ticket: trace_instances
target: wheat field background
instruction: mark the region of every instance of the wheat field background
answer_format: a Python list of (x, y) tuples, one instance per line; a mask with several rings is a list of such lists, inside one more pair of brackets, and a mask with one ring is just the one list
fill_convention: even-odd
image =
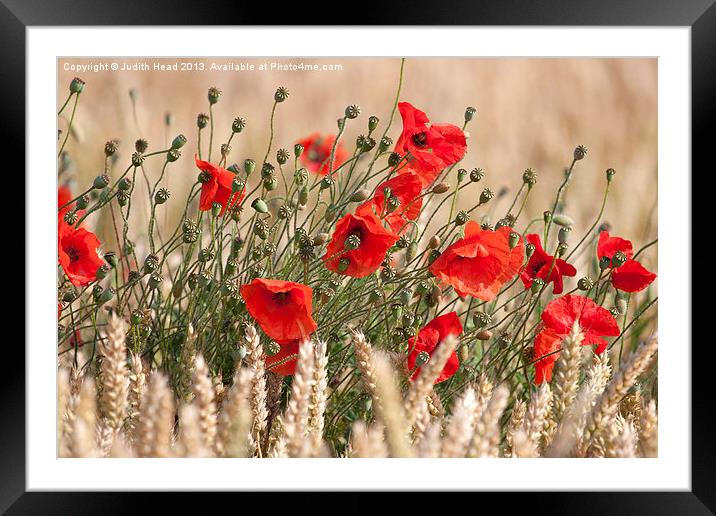
[[(520, 185), (523, 169), (530, 167), (538, 173), (538, 182), (525, 208), (530, 218), (540, 217), (551, 201), (576, 144), (588, 147), (588, 157), (577, 165), (577, 173), (568, 190), (566, 212), (575, 220), (575, 235), (589, 227), (598, 211), (605, 182), (604, 172), (609, 166), (618, 171), (603, 218), (619, 235), (634, 241), (637, 248), (657, 236), (657, 59), (496, 59), (408, 58), (400, 98), (424, 110), (433, 121), (461, 124), (465, 106), (477, 107), (477, 115), (469, 127), (468, 153), (460, 166), (486, 169), (485, 185), (498, 192), (505, 186), (510, 191), (491, 205), (496, 215), (505, 212)], [(148, 71), (79, 73), (64, 68), (98, 61), (90, 59), (58, 59), (58, 107), (65, 99), (70, 80), (78, 74), (86, 83), (68, 148), (74, 164), (68, 175), (74, 191), (84, 187), (102, 170), (104, 141), (115, 138), (120, 140), (120, 162), (128, 162), (136, 138), (147, 138), (151, 150), (163, 149), (175, 134), (184, 133), (189, 140), (182, 158), (170, 170), (167, 185), (175, 199), (182, 199), (197, 176), (192, 156), (196, 148), (196, 115), (208, 111), (207, 89), (214, 85), (224, 92), (214, 111), (216, 125), (214, 156), (218, 156), (218, 145), (229, 137), (231, 122), (237, 115), (247, 119), (247, 128), (233, 141), (228, 163), (262, 158), (268, 141), (269, 119), (274, 89), (281, 84), (290, 90), (290, 99), (279, 108), (275, 126), (274, 148), (292, 149), (293, 142), (312, 132), (336, 133), (336, 121), (349, 103), (361, 106), (362, 116), (348, 127), (343, 140), (350, 149), (357, 135), (366, 131), (367, 116), (376, 115), (386, 124), (393, 104), (400, 65), (399, 58), (138, 59), (114, 59), (119, 63), (189, 62), (252, 63), (257, 67), (265, 62), (341, 65), (341, 71), (165, 72)], [(179, 216), (179, 203), (169, 203), (160, 223), (174, 226)], [(400, 118), (397, 114), (389, 135), (396, 139), (401, 128)], [(109, 225), (98, 222), (99, 237), (108, 236)], [(656, 252), (652, 252), (644, 265), (656, 268)], [(136, 123), (129, 91), (136, 92)], [(472, 206), (474, 200), (463, 195), (458, 204)], [(170, 128), (164, 123), (167, 112), (174, 118)], [(145, 199), (144, 184), (138, 184), (141, 199)]]

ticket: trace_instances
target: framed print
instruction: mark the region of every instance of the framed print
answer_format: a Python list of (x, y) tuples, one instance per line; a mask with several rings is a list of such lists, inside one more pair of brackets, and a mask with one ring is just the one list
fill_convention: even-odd
[(716, 9), (708, 2), (657, 9), (634, 2), (618, 11), (582, 1), (579, 19), (557, 1), (527, 12), (490, 4), (436, 12), (429, 25), (416, 7), (401, 26), (377, 26), (368, 14), (362, 26), (248, 26), (266, 13), (255, 5), (238, 20), (158, 4), (116, 14), (64, 4), (7, 3), (2, 7), (5, 145), (25, 162), (26, 284), (26, 347), (14, 347), (4, 379), (7, 413), (2, 509), (19, 514), (82, 504), (83, 511), (130, 510), (120, 491), (433, 491), (539, 492), (543, 511), (602, 513), (617, 504), (622, 512), (710, 514), (714, 509), (713, 445), (708, 437), (708, 350), (692, 344), (691, 261), (691, 171), (706, 159), (705, 127), (712, 112)]

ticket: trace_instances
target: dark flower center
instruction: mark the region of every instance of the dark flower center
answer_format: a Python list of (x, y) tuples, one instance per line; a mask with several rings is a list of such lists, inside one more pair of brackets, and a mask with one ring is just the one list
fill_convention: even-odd
[(80, 259), (80, 254), (78, 250), (73, 247), (69, 247), (65, 248), (65, 253), (69, 256), (70, 260), (71, 263), (76, 261)]
[(274, 299), (280, 304), (285, 304), (288, 298), (289, 293), (287, 292), (279, 292), (274, 294)]
[(418, 133), (412, 136), (412, 140), (415, 145), (422, 148), (427, 146), (428, 137), (426, 132), (421, 132), (423, 133)]

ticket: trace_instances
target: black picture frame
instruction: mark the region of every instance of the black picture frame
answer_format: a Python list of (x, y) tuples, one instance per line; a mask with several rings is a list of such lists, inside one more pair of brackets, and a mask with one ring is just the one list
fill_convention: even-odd
[[(692, 117), (692, 168), (704, 175), (713, 171), (712, 141), (708, 137), (716, 108), (716, 0), (528, 0), (437, 2), (414, 0), (409, 3), (351, 4), (338, 9), (335, 3), (312, 1), (309, 8), (263, 2), (184, 2), (161, 0), (149, 2), (97, 0), (0, 0), (0, 115), (6, 164), (6, 179), (24, 168), (25, 142), (25, 29), (29, 26), (138, 25), (230, 25), (299, 23), (313, 25), (327, 24), (392, 25), (396, 23), (418, 25), (497, 25), (682, 26), (691, 28)], [(716, 447), (710, 422), (714, 413), (712, 343), (685, 334), (682, 342), (667, 344), (692, 348), (692, 488), (691, 492), (541, 493), (480, 494), (480, 507), (509, 495), (509, 507), (517, 510), (523, 504), (530, 513), (571, 514), (716, 514)], [(0, 428), (0, 512), (11, 514), (62, 514), (135, 513), (148, 505), (147, 494), (103, 493), (25, 493), (25, 349), (18, 340), (6, 338), (4, 357), (7, 365), (0, 377), (3, 413)], [(434, 505), (446, 513), (448, 493), (415, 493), (404, 496), (410, 505), (419, 503), (425, 513)], [(184, 513), (200, 498), (173, 493), (162, 500), (163, 510), (169, 513), (173, 504), (180, 504)], [(342, 495), (341, 507), (355, 510), (362, 505), (360, 493)], [(306, 493), (292, 493), (290, 505), (300, 507)], [(6, 285), (4, 289), (14, 300), (23, 287)], [(703, 254), (691, 263), (694, 270), (710, 270), (696, 261), (709, 259)], [(683, 299), (698, 312), (709, 306)], [(696, 180), (689, 170), (669, 172)], [(23, 215), (19, 206), (11, 220), (12, 225)], [(269, 511), (279, 510), (276, 499), (271, 499)], [(684, 250), (685, 262), (693, 256), (690, 249)], [(221, 497), (216, 493), (207, 493), (214, 502)], [(673, 213), (682, 220), (692, 213)], [(13, 268), (18, 269), (17, 256), (12, 256)], [(709, 240), (708, 236), (697, 233), (699, 239)], [(695, 191), (707, 193), (709, 189), (701, 187)], [(25, 269), (25, 277), (33, 272)], [(684, 281), (692, 281), (685, 273)]]

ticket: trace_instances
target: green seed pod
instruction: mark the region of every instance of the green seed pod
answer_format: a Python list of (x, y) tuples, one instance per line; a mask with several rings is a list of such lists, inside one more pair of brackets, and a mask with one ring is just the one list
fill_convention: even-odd
[(115, 288), (110, 287), (106, 289), (98, 296), (97, 303), (100, 305), (104, 304), (110, 301), (114, 296), (116, 292)]
[(135, 167), (139, 167), (143, 164), (144, 158), (144, 156), (140, 153), (136, 152), (132, 154), (132, 165)]
[(566, 252), (568, 248), (567, 244), (563, 242), (562, 242), (558, 244), (557, 251), (557, 257), (562, 257)]
[(133, 326), (137, 326), (138, 325), (143, 321), (144, 317), (144, 313), (140, 309), (136, 309), (131, 312), (130, 319), (130, 321)]
[(200, 129), (204, 129), (207, 125), (209, 121), (209, 117), (208, 115), (204, 113), (200, 113), (197, 117), (197, 127)]
[(100, 190), (103, 189), (109, 185), (110, 181), (110, 179), (108, 175), (104, 174), (96, 177), (93, 182), (93, 188)]
[(235, 259), (228, 259), (225, 268), (225, 275), (227, 276), (231, 276), (235, 275), (238, 269), (239, 265), (239, 261)]
[(229, 296), (234, 294), (238, 292), (238, 288), (233, 281), (227, 279), (223, 282), (221, 287), (220, 292), (223, 296)]
[(349, 236), (344, 243), (344, 248), (349, 251), (354, 250), (359, 248), (361, 244), (360, 236), (354, 234)]
[(483, 328), (489, 325), (492, 321), (491, 316), (485, 312), (480, 311), (473, 313), (472, 317), (473, 323), (477, 329)]
[(121, 190), (117, 192), (116, 196), (118, 204), (122, 207), (126, 206), (127, 205), (130, 198), (130, 194), (127, 192)]
[(577, 161), (581, 160), (586, 156), (587, 152), (587, 148), (582, 145), (579, 145), (579, 146), (575, 148), (573, 156), (575, 161)]
[(237, 117), (233, 120), (232, 125), (232, 132), (235, 133), (239, 133), (243, 131), (243, 130), (246, 126), (246, 120), (241, 117)]
[(118, 263), (118, 259), (116, 253), (112, 251), (109, 251), (104, 254), (103, 258), (112, 268), (116, 267)]
[(470, 106), (466, 108), (464, 116), (465, 121), (468, 122), (472, 120), (476, 114), (476, 108)]
[(221, 214), (222, 208), (223, 208), (221, 204), (217, 202), (213, 202), (211, 206), (211, 213), (213, 217), (217, 217)]
[(327, 233), (318, 233), (313, 239), (313, 244), (316, 246), (320, 246), (326, 243), (330, 240), (330, 235)]
[(278, 103), (284, 102), (288, 97), (289, 95), (289, 90), (282, 86), (276, 90), (276, 91), (274, 95), (274, 100)]
[(151, 274), (159, 269), (159, 258), (154, 254), (149, 254), (145, 259), (144, 263), (143, 268), (145, 274)]
[(366, 189), (360, 189), (352, 194), (350, 198), (350, 202), (362, 202), (369, 198), (371, 193), (370, 190)]
[(397, 274), (396, 270), (392, 267), (388, 265), (385, 266), (381, 268), (380, 276), (383, 281), (387, 281), (395, 278)]
[(519, 243), (521, 238), (520, 234), (516, 232), (511, 232), (509, 236), (509, 243), (510, 249), (514, 249)]
[(377, 127), (379, 122), (379, 118), (375, 116), (370, 116), (368, 120), (368, 127), (370, 132), (374, 131)]
[(408, 236), (406, 235), (402, 235), (397, 241), (395, 245), (397, 248), (401, 249), (405, 249), (410, 244), (410, 240)]
[(544, 286), (545, 284), (544, 280), (540, 278), (535, 278), (532, 283), (531, 288), (531, 292), (534, 294), (538, 294)]
[(609, 311), (613, 317), (617, 318), (620, 315), (618, 310), (617, 307), (611, 307), (609, 310)]
[(217, 103), (221, 97), (222, 91), (217, 88), (213, 85), (208, 91), (207, 97), (210, 104), (213, 105)]
[(162, 275), (157, 272), (155, 272), (150, 275), (148, 283), (149, 287), (154, 289), (158, 288), (161, 284), (163, 280), (163, 279)]
[(77, 77), (74, 77), (71, 82), (69, 88), (71, 93), (79, 94), (80, 93), (84, 90), (85, 83), (86, 82), (81, 79)]
[(290, 217), (292, 213), (292, 211), (289, 205), (284, 204), (280, 206), (278, 210), (277, 215), (279, 219), (284, 220)]
[(390, 167), (394, 167), (401, 161), (401, 157), (399, 153), (394, 152), (392, 153), (391, 153), (388, 160), (388, 164)]
[(290, 156), (289, 152), (285, 149), (282, 148), (277, 151), (276, 156), (277, 162), (281, 165), (285, 164), (288, 160)]
[(109, 266), (105, 264), (103, 264), (97, 269), (96, 274), (96, 279), (97, 281), (101, 281), (103, 279), (108, 275), (111, 270)]
[(261, 174), (261, 178), (264, 180), (275, 176), (275, 167), (270, 163), (266, 162), (262, 164)]
[(438, 258), (439, 258), (441, 254), (439, 250), (435, 249), (434, 249), (429, 252), (428, 259), (428, 263), (431, 264)]
[(244, 164), (244, 170), (247, 176), (247, 177), (255, 170), (256, 166), (256, 162), (252, 159), (245, 159)]
[(386, 205), (386, 209), (387, 213), (391, 213), (398, 209), (401, 203), (400, 202), (399, 198), (395, 196), (390, 196), (392, 197), (389, 197)]
[(346, 107), (345, 112), (345, 117), (349, 119), (354, 119), (358, 117), (360, 113), (360, 109), (359, 106), (355, 105), (350, 105)]
[(375, 302), (381, 299), (382, 299), (382, 294), (380, 290), (378, 289), (374, 289), (369, 295), (369, 301), (371, 302)]
[(489, 189), (484, 189), (481, 194), (479, 200), (481, 205), (489, 202), (494, 196), (493, 192)]
[(413, 296), (413, 294), (412, 290), (408, 288), (403, 288), (405, 289), (401, 289), (398, 295), (398, 298), (401, 304), (405, 305), (409, 304)]
[(398, 303), (396, 303), (391, 305), (391, 311), (390, 309), (391, 317), (396, 320), (400, 320), (402, 316), (402, 305)]
[(465, 177), (466, 177), (468, 173), (466, 169), (462, 168), (459, 168), (457, 172), (457, 180), (458, 184), (462, 182)]
[(536, 248), (534, 244), (530, 243), (527, 243), (525, 247), (525, 253), (527, 258), (530, 258), (534, 252)]
[(259, 213), (264, 214), (268, 213), (268, 207), (266, 203), (263, 199), (257, 198), (252, 202), (251, 206), (254, 210)]
[[(385, 136), (381, 138), (379, 145), (379, 150), (380, 152), (384, 152), (393, 145), (393, 139), (387, 136)], [(399, 155), (398, 158), (399, 160)]]
[(573, 219), (565, 214), (557, 214), (552, 216), (552, 221), (553, 223), (562, 227), (573, 227), (574, 223)]
[(89, 196), (87, 195), (83, 195), (79, 198), (78, 198), (75, 204), (75, 209), (78, 210), (82, 210), (86, 209), (89, 204), (90, 200)]
[(469, 215), (464, 211), (462, 210), (457, 213), (454, 222), (456, 226), (461, 226), (465, 224), (469, 219)]
[(430, 355), (426, 352), (422, 351), (418, 353), (418, 354), (415, 361), (415, 367), (421, 367), (426, 364), (427, 364), (430, 359)]
[(269, 229), (267, 224), (262, 220), (257, 220), (254, 224), (253, 228), (254, 232), (260, 239), (265, 240), (268, 238)]
[(580, 278), (577, 283), (579, 290), (584, 291), (588, 291), (594, 287), (594, 280), (589, 276), (585, 276), (581, 278)]
[(617, 251), (613, 256), (611, 260), (611, 264), (612, 268), (617, 268), (622, 266), (628, 259), (628, 258), (625, 253), (621, 251)]
[(267, 356), (274, 356), (280, 352), (281, 348), (281, 346), (276, 342), (272, 340), (265, 344), (264, 348), (264, 352), (265, 352)]
[(205, 263), (211, 261), (215, 256), (213, 249), (209, 248), (204, 248), (199, 251), (198, 256), (198, 260), (201, 262)]
[(599, 259), (599, 266), (600, 270), (605, 270), (611, 267), (611, 260), (606, 256), (603, 257)]
[(321, 180), (320, 185), (320, 189), (323, 190), (330, 188), (334, 183), (334, 181), (331, 177), (327, 176)]
[(478, 182), (482, 180), (484, 176), (484, 171), (480, 168), (474, 168), (470, 173), (470, 178), (471, 182)]
[(207, 288), (211, 287), (213, 281), (213, 277), (210, 271), (206, 270), (205, 270), (199, 275), (198, 280), (199, 285), (203, 288)]
[(616, 171), (612, 168), (610, 168), (606, 170), (606, 177), (608, 182), (611, 183), (612, 180), (616, 173)]
[(302, 154), (304, 151), (304, 146), (298, 143), (294, 145), (294, 154), (296, 158), (299, 158)]
[(94, 301), (98, 301), (99, 297), (102, 293), (104, 289), (101, 285), (97, 284), (93, 286), (92, 292), (92, 296)]
[(307, 184), (309, 175), (308, 176), (308, 171), (304, 168), (300, 168), (295, 172), (294, 176), (294, 180), (298, 186), (303, 186)]
[(193, 291), (197, 286), (198, 282), (198, 275), (195, 273), (190, 273), (187, 279), (187, 284), (189, 288), (189, 289)]
[(239, 251), (243, 248), (244, 242), (244, 241), (240, 236), (236, 236), (232, 241), (231, 244), (231, 248), (230, 252), (233, 257), (239, 256), (238, 255)]
[(523, 173), (522, 180), (523, 178), (523, 183), (527, 185), (530, 190), (536, 183), (537, 177), (535, 172), (531, 168), (527, 168)]
[(169, 198), (170, 198), (170, 193), (167, 189), (163, 188), (160, 188), (156, 193), (154, 198), (155, 204), (160, 205), (166, 203)]
[(558, 239), (559, 243), (563, 243), (566, 244), (568, 240), (569, 235), (571, 232), (572, 228), (569, 226), (563, 226), (565, 227), (561, 227), (558, 233)]
[(172, 141), (172, 149), (181, 149), (186, 143), (186, 138), (187, 137), (182, 134), (178, 134)]
[(406, 252), (406, 261), (408, 262), (412, 262), (415, 258), (417, 255), (418, 250), (418, 246), (417, 242), (412, 241), (408, 246)]
[(425, 295), (430, 290), (431, 286), (430, 282), (429, 282), (425, 280), (421, 280), (416, 286), (416, 294), (420, 296)]
[(171, 163), (176, 161), (181, 157), (181, 153), (182, 152), (177, 149), (171, 149), (167, 154), (167, 161)]
[(545, 224), (549, 223), (552, 219), (553, 216), (551, 211), (549, 210), (547, 210), (543, 212), (543, 220)]
[(276, 177), (274, 175), (270, 177), (263, 180), (263, 185), (266, 191), (272, 191), (276, 189), (278, 185), (278, 182)]
[(107, 157), (113, 156), (116, 152), (118, 148), (118, 144), (119, 144), (117, 140), (111, 140), (106, 142), (104, 148), (104, 152)]
[(339, 260), (338, 269), (338, 271), (342, 273), (346, 271), (350, 263), (349, 259), (344, 257)]
[(239, 176), (235, 176), (233, 180), (232, 181), (232, 192), (234, 193), (239, 192), (244, 190), (245, 186), (245, 181), (241, 178)]

